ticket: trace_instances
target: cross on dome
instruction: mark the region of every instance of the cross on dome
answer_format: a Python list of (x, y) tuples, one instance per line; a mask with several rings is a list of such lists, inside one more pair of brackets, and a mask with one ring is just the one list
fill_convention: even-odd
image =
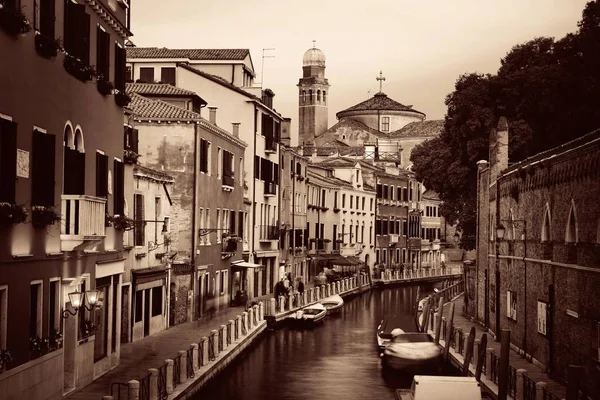
[(380, 93), (382, 93), (382, 89), (383, 81), (387, 80), (385, 79), (387, 78), (383, 77), (382, 71), (380, 71), (379, 77), (376, 78), (377, 81), (379, 81), (380, 87)]
[(316, 40), (311, 41), (313, 42), (313, 48), (316, 48)]

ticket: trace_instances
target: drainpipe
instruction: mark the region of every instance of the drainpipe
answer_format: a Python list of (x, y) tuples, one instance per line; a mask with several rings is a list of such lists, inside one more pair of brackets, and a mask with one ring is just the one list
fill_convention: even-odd
[[(252, 255), (252, 262), (256, 263), (256, 260), (254, 258), (255, 243), (255, 239), (256, 207), (256, 181), (257, 177), (254, 175), (253, 183), (252, 213), (252, 240), (251, 247), (250, 251)], [(257, 128), (257, 113), (258, 109), (255, 103), (254, 105), (254, 114), (253, 137), (253, 159), (252, 157), (253, 164), (257, 154), (256, 152), (257, 138), (256, 140)]]
[[(277, 146), (279, 150), (277, 153), (278, 163), (278, 171), (277, 192), (278, 210), (281, 216), (281, 205), (282, 201), (281, 196), (281, 179), (282, 171), (280, 163), (284, 162), (281, 158), (281, 146), (279, 142)], [(279, 234), (280, 239), (281, 235), (280, 229), (281, 225), (281, 219), (277, 221), (278, 226), (279, 226), (277, 231)], [(274, 277), (272, 277), (271, 282), (273, 287), (274, 283)], [(281, 267), (277, 264), (277, 271), (278, 273)], [(278, 247), (280, 243), (280, 240), (278, 240)], [(285, 264), (284, 266), (284, 274), (285, 272)], [(280, 265), (282, 260), (279, 260)], [(277, 275), (279, 279), (279, 274), (277, 274)], [(281, 255), (281, 251), (279, 254)], [(281, 128), (281, 123), (280, 126)]]
[(199, 137), (199, 123), (195, 122), (194, 128), (195, 132), (194, 137), (194, 171), (193, 175), (194, 183), (193, 199), (192, 218), (192, 248), (191, 257), (192, 269), (191, 274), (193, 293), (194, 291), (193, 302), (193, 307), (197, 317), (198, 317), (196, 299), (199, 294), (199, 290), (197, 287), (197, 281), (195, 260), (197, 235), (196, 229), (197, 223), (196, 219), (197, 213), (198, 185), (197, 176), (198, 172), (198, 160), (200, 153), (198, 135)]
[[(291, 253), (292, 265), (294, 265), (295, 259), (295, 249), (296, 245), (295, 236), (295, 186), (296, 174), (294, 173), (294, 177), (292, 177), (292, 214), (291, 212), (292, 219), (291, 223), (292, 231), (292, 251)], [(295, 168), (296, 166), (296, 157), (292, 154), (292, 162), (293, 166), (291, 166), (292, 170), (289, 175), (297, 170)]]

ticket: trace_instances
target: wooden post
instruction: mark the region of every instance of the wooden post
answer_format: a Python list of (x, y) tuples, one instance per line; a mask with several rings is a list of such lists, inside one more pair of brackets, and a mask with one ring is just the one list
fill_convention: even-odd
[(438, 310), (437, 315), (438, 317), (436, 323), (437, 321), (435, 328), (435, 345), (439, 345), (441, 331), (442, 321), (443, 312), (444, 300), (442, 296), (440, 296)]
[(449, 352), (451, 340), (453, 333), (453, 322), (455, 306), (455, 303), (451, 303), (450, 312), (449, 318), (447, 324), (447, 329), (445, 341), (444, 356), (444, 361), (447, 361), (448, 359)]
[(581, 366), (569, 365), (568, 370), (568, 382), (567, 387), (566, 400), (578, 400), (581, 380), (582, 369)]
[(545, 382), (537, 382), (536, 385), (536, 400), (544, 400), (544, 390), (547, 386), (547, 383)]
[(499, 362), (498, 375), (498, 400), (507, 400), (509, 380), (508, 381), (509, 367), (510, 343), (510, 330), (502, 329), (501, 332), (501, 345)]
[(527, 372), (527, 370), (523, 369), (517, 369), (516, 372), (516, 400), (525, 400), (524, 395), (523, 388), (524, 380), (524, 376)]
[(471, 327), (471, 329), (466, 340), (466, 345), (464, 351), (464, 361), (463, 368), (462, 372), (463, 376), (469, 376), (469, 368), (471, 360), (473, 353), (475, 337), (476, 332), (475, 327)]
[(139, 400), (139, 381), (135, 380), (130, 380), (128, 383), (128, 400)]
[(158, 400), (158, 370), (154, 368), (152, 368), (148, 370), (150, 376), (149, 377), (149, 400)]

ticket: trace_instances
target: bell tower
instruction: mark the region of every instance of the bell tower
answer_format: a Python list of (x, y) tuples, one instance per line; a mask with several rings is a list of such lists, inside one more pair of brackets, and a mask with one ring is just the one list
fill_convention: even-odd
[(307, 50), (303, 57), (303, 75), (298, 84), (299, 92), (299, 136), (298, 145), (305, 145), (314, 144), (315, 138), (327, 130), (328, 126), (328, 111), (329, 89), (328, 81), (325, 77), (325, 54), (320, 49), (316, 48), (316, 41), (313, 40), (313, 47)]

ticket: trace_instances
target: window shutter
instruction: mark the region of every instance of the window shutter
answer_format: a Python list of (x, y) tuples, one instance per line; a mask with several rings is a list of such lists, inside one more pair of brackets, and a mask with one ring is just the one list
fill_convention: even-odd
[(161, 70), (161, 81), (164, 83), (168, 83), (174, 86), (176, 85), (176, 69), (173, 67), (162, 67)]
[(40, 32), (44, 35), (50, 38), (55, 39), (55, 0), (41, 0), (40, 5)]
[(125, 50), (116, 43), (115, 44), (115, 79), (114, 77), (115, 84), (115, 88), (121, 92), (125, 92), (126, 59)]
[(243, 238), (244, 226), (244, 215), (243, 211), (239, 211), (238, 214), (238, 236), (239, 238)]
[(81, 22), (82, 36), (80, 37), (81, 55), (81, 59), (84, 64), (89, 65), (90, 63), (90, 31), (91, 27), (90, 22), (90, 15), (85, 12), (85, 7), (86, 6), (82, 5)]
[(32, 140), (31, 165), (31, 204), (37, 206), (43, 205), (43, 192), (45, 188), (45, 184), (43, 180), (44, 169), (45, 165), (44, 160), (43, 133), (37, 130), (34, 130)]
[(96, 153), (96, 195), (99, 197), (108, 197), (108, 156), (104, 155), (100, 153)]
[(255, 155), (254, 162), (254, 179), (262, 179), (261, 172), (261, 159), (259, 156)]
[(0, 201), (4, 202), (15, 203), (16, 165), (16, 157), (17, 149), (16, 142), (17, 126), (16, 122), (0, 119)]
[(74, 172), (76, 181), (75, 190), (75, 194), (81, 194), (81, 195), (85, 194), (85, 153), (81, 153), (75, 150), (72, 151), (75, 153), (76, 163), (76, 167)]
[(137, 153), (138, 153), (139, 145), (139, 130), (134, 128), (132, 131), (132, 140), (131, 144), (132, 146), (132, 150)]
[(113, 170), (114, 170), (114, 208), (114, 214), (123, 215), (124, 213), (124, 165), (121, 161), (114, 160)]
[(235, 211), (231, 211), (230, 214), (230, 224), (229, 231), (230, 235), (231, 235), (235, 234), (236, 228), (236, 215)]
[(43, 205), (46, 206), (54, 206), (55, 182), (55, 160), (56, 136), (52, 134), (45, 134), (42, 136), (42, 140), (44, 159), (43, 175), (44, 191), (42, 195)]

